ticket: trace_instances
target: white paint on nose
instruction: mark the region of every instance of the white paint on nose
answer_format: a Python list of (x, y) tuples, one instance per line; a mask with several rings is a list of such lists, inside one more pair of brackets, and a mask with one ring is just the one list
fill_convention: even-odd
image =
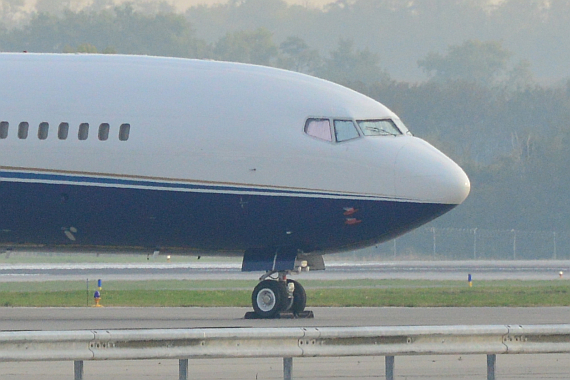
[(409, 142), (399, 150), (395, 163), (395, 193), (407, 199), (426, 203), (461, 204), (467, 197), (470, 191), (470, 181), (466, 174), (455, 162), (428, 143), (418, 138), (410, 138)]

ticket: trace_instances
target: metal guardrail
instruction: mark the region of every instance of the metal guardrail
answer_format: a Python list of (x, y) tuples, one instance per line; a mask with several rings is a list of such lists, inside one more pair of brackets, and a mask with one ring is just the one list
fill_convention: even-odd
[(284, 358), (284, 379), (292, 379), (293, 357), (386, 356), (386, 379), (394, 379), (394, 356), (405, 355), (487, 354), (488, 379), (495, 379), (495, 363), (497, 354), (507, 354), (570, 353), (570, 325), (539, 325), (535, 326), (447, 326), (312, 328), (239, 328), (217, 329), (174, 329), (79, 331), (34, 331), (0, 332), (0, 361), (75, 361), (75, 379), (83, 379), (83, 360), (118, 360), (179, 359), (179, 379), (187, 379), (188, 359), (203, 358), (246, 358), (279, 357)]

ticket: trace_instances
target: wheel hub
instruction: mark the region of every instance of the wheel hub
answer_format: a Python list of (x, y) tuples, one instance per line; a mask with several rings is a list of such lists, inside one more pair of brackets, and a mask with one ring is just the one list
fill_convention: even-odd
[(272, 310), (275, 305), (276, 302), (275, 295), (272, 290), (268, 289), (264, 289), (258, 293), (257, 301), (258, 303), (258, 307), (263, 311), (268, 311)]

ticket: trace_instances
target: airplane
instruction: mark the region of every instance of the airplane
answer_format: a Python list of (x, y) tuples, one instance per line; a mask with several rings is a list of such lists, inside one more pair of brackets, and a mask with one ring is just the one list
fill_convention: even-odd
[(440, 216), (465, 201), (471, 184), (461, 167), (424, 140), (413, 136), (398, 116), (377, 101), (342, 86), (307, 75), (274, 68), (237, 63), (145, 56), (62, 54), (0, 53), (0, 250), (11, 251), (202, 254), (243, 256), (242, 271), (264, 272), (252, 294), (253, 311), (261, 318), (272, 318), (287, 310), (297, 314), (306, 310), (306, 293), (301, 284), (287, 277), (299, 271), (325, 269), (323, 255), (375, 245), (401, 235)]

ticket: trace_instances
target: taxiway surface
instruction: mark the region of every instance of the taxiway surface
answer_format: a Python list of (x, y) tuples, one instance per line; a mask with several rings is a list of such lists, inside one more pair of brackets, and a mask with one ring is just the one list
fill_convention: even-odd
[(420, 308), (382, 307), (378, 308), (307, 308), (314, 311), (315, 319), (290, 319), (246, 320), (243, 315), (251, 308), (194, 308), (155, 308), (107, 307), (100, 308), (86, 307), (84, 308), (0, 308), (0, 330), (88, 330), (145, 328), (217, 328), (240, 327), (305, 327), (356, 326), (469, 325), (518, 325), (541, 324), (563, 324), (570, 323), (570, 307), (490, 308), (492, 307)]
[[(570, 261), (566, 260), (500, 261), (481, 261), (399, 261), (377, 262), (345, 262), (335, 261), (327, 262), (325, 271), (314, 271), (299, 274), (299, 279), (415, 279), (438, 280), (465, 280), (470, 273), (477, 280), (513, 279), (528, 280), (546, 280), (558, 278), (561, 271), (570, 279)], [(237, 262), (225, 262), (206, 263), (198, 261), (194, 262), (176, 263), (143, 261), (136, 263), (121, 264), (115, 263), (49, 264), (34, 264), (4, 263), (0, 264), (0, 282), (67, 280), (85, 280), (85, 278), (103, 278), (107, 280), (164, 280), (243, 279), (250, 280), (259, 277), (260, 273), (241, 272), (241, 264)]]

